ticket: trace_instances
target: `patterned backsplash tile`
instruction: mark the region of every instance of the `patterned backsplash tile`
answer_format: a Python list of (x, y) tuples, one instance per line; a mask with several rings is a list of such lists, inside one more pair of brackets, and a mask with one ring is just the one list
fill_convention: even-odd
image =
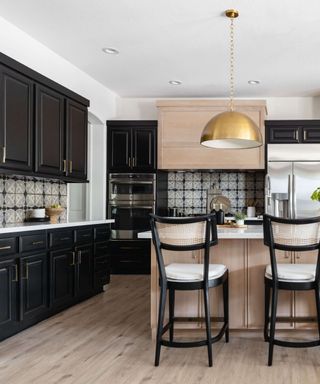
[(58, 180), (16, 176), (0, 175), (0, 224), (19, 223), (23, 222), (27, 216), (30, 209), (36, 208), (47, 207), (53, 204), (59, 204), (65, 209), (63, 213), (60, 217), (60, 221), (63, 222), (67, 220), (67, 184)]
[(231, 213), (238, 211), (245, 211), (248, 204), (254, 202), (256, 207), (256, 213), (261, 215), (264, 211), (264, 171), (258, 171), (255, 172), (243, 171), (236, 172), (232, 171), (202, 171), (188, 172), (174, 171), (168, 173), (168, 207), (172, 208), (177, 207), (179, 212), (186, 214), (194, 214), (205, 213), (207, 208), (207, 190), (213, 187), (213, 183), (216, 188), (221, 190), (222, 195), (230, 199), (231, 205)]

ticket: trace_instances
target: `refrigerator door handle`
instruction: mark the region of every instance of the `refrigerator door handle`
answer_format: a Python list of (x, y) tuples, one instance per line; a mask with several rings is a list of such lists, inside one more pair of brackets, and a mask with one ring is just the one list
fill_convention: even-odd
[(288, 215), (291, 220), (293, 217), (293, 196), (291, 175), (289, 173), (288, 178), (288, 211)]
[(292, 208), (293, 218), (295, 219), (297, 217), (296, 200), (296, 187), (295, 176), (293, 173), (292, 178)]

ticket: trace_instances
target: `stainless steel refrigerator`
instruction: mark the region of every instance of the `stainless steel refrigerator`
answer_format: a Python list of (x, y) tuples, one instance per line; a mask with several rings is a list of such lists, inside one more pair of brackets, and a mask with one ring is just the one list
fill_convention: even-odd
[(312, 201), (310, 197), (313, 191), (320, 186), (320, 144), (269, 144), (267, 152), (267, 172), (265, 186), (265, 212), (279, 217), (300, 218), (316, 216), (320, 215), (320, 202)]

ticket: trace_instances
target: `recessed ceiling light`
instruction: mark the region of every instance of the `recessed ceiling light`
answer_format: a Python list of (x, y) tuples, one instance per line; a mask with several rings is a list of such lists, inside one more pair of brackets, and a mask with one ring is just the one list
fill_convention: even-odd
[(247, 82), (251, 85), (256, 85), (260, 84), (260, 81), (258, 80), (250, 80)]
[(115, 55), (119, 54), (119, 51), (117, 49), (109, 47), (105, 47), (107, 48), (102, 48), (102, 51), (107, 54), (111, 54)]
[(170, 79), (169, 84), (174, 85), (180, 85), (183, 83), (181, 81), (177, 80), (171, 80)]

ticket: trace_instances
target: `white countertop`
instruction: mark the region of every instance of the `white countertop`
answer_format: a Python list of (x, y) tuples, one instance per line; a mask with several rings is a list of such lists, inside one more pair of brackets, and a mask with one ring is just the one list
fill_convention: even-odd
[[(261, 225), (250, 225), (246, 228), (218, 228), (218, 239), (263, 239), (263, 226)], [(151, 239), (151, 231), (146, 231), (148, 232), (142, 232), (138, 234), (138, 238), (147, 239)]]
[(37, 224), (39, 223), (30, 223), (12, 224), (8, 224), (4, 226), (0, 226), (0, 234), (18, 232), (35, 231), (37, 230), (56, 229), (68, 227), (84, 226), (89, 225), (96, 225), (112, 223), (115, 221), (112, 219), (106, 219), (104, 220), (88, 221), (72, 222), (68, 222), (56, 224), (50, 224), (50, 222), (43, 223)]

